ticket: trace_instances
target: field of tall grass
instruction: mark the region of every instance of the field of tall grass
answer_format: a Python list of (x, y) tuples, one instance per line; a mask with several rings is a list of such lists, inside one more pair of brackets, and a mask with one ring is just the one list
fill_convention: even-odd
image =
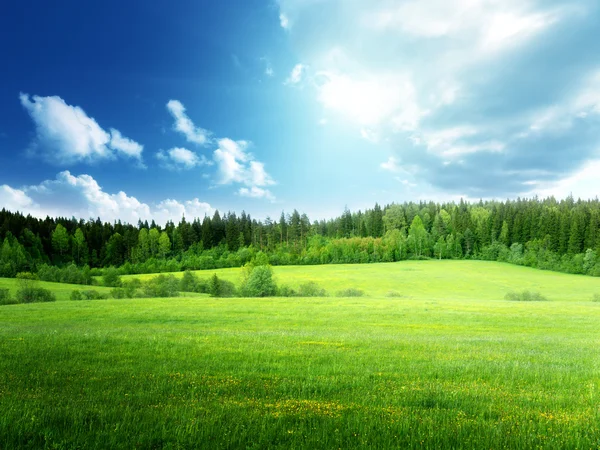
[[(278, 283), (296, 285), (307, 280), (315, 281), (331, 292), (346, 288), (363, 289), (367, 296), (359, 298), (218, 299), (198, 296), (191, 298), (84, 301), (18, 305), (0, 307), (0, 448), (445, 448), (599, 448), (600, 435), (600, 303), (591, 301), (600, 288), (598, 279), (543, 272), (495, 263), (430, 261), (378, 265), (275, 268)], [(549, 300), (542, 302), (506, 301), (503, 296), (511, 291), (539, 291)], [(240, 275), (234, 270), (216, 272), (233, 280)]]

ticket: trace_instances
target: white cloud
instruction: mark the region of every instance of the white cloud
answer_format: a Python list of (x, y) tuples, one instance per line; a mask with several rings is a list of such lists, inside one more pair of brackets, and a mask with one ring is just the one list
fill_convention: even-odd
[(393, 75), (387, 75), (383, 74), (362, 76), (358, 75), (353, 76), (331, 72), (319, 72), (318, 99), (325, 107), (351, 119), (362, 126), (376, 126), (386, 119), (393, 121), (398, 129), (414, 129), (418, 124), (420, 117), (424, 115), (416, 101), (416, 94), (414, 86), (408, 77), (399, 74)]
[(307, 69), (307, 66), (303, 64), (299, 63), (293, 68), (288, 78), (286, 79), (285, 84), (291, 85), (295, 85), (299, 84), (302, 80), (305, 73)]
[(565, 198), (571, 194), (574, 198), (591, 199), (598, 198), (600, 191), (600, 180), (598, 176), (600, 172), (600, 160), (595, 160), (587, 163), (578, 171), (570, 176), (558, 181), (552, 183), (540, 181), (533, 179), (528, 183), (533, 189), (530, 195), (537, 195), (542, 198), (553, 196), (556, 198)]
[(32, 142), (30, 150), (35, 154), (39, 153), (48, 161), (55, 164), (68, 165), (79, 163), (91, 163), (99, 160), (114, 159), (118, 154), (141, 161), (143, 146), (132, 140), (122, 136), (118, 130), (112, 128), (109, 134), (95, 120), (87, 115), (84, 110), (77, 106), (68, 105), (63, 99), (57, 96), (44, 97), (36, 96), (31, 97), (27, 94), (21, 93), (20, 98), (21, 103), (36, 125), (36, 139)]
[(188, 142), (194, 143), (200, 145), (207, 145), (210, 141), (210, 133), (206, 130), (195, 126), (192, 120), (185, 113), (186, 109), (180, 101), (176, 100), (170, 100), (167, 104), (167, 108), (168, 110), (175, 120), (173, 128), (184, 135)]
[(240, 188), (239, 193), (240, 196), (259, 199), (262, 198), (275, 202), (275, 198), (271, 192), (267, 189), (261, 188), (254, 186), (250, 188)]
[(110, 130), (111, 136), (110, 147), (132, 158), (141, 159), (141, 157), (144, 147), (138, 143), (132, 140), (122, 136), (118, 130), (111, 128)]
[(265, 164), (257, 161), (251, 161), (249, 166), (247, 178), (246, 183), (252, 186), (265, 186), (274, 185), (275, 183), (269, 174), (265, 170), (264, 165)]
[(374, 29), (392, 31), (419, 39), (434, 39), (439, 38), (458, 39), (463, 47), (485, 51), (499, 50), (516, 43), (541, 31), (558, 20), (560, 11), (549, 11), (534, 13), (527, 11), (532, 8), (531, 0), (455, 0), (451, 2), (444, 0), (411, 0), (388, 6), (369, 8), (365, 14), (363, 24)]
[(119, 220), (133, 224), (137, 224), (138, 220), (154, 220), (158, 223), (163, 225), (169, 220), (178, 221), (185, 215), (186, 219), (202, 218), (205, 214), (212, 214), (213, 208), (208, 204), (195, 199), (183, 202), (168, 199), (152, 205), (141, 202), (136, 198), (128, 195), (122, 191), (114, 194), (106, 193), (95, 179), (89, 175), (84, 174), (77, 176), (72, 175), (68, 170), (58, 173), (56, 179), (45, 181), (38, 185), (24, 187), (20, 189), (14, 189), (5, 185), (0, 187), (0, 203), (4, 205), (11, 210), (16, 210), (42, 218), (48, 215), (52, 216), (73, 217), (84, 219), (100, 217), (104, 221), (112, 222)]
[[(263, 198), (275, 199), (269, 191), (253, 188), (261, 188), (276, 184), (272, 178), (266, 171), (263, 163), (255, 160), (253, 155), (247, 152), (247, 150), (250, 144), (245, 141), (235, 141), (226, 138), (218, 140), (219, 148), (214, 153), (214, 160), (217, 165), (220, 177), (218, 182), (222, 185), (236, 183), (243, 184), (251, 189), (244, 188), (243, 194), (240, 189), (241, 195), (257, 198), (265, 197)], [(258, 195), (259, 192), (263, 192), (263, 195)]]
[(14, 189), (7, 185), (0, 185), (0, 205), (1, 207), (14, 212), (18, 211), (26, 213), (27, 211), (36, 206), (31, 198), (22, 190)]
[(279, 17), (281, 27), (285, 29), (289, 29), (291, 26), (290, 22), (286, 14), (282, 13), (281, 13)]
[[(454, 0), (384, 0), (376, 1), (316, 0), (277, 0), (280, 13), (295, 20), (290, 30), (299, 60), (311, 71), (292, 73), (289, 81), (302, 80), (304, 86), (312, 88), (315, 98), (323, 107), (319, 117), (336, 115), (354, 124), (364, 139), (388, 145), (398, 159), (385, 161), (380, 168), (393, 172), (399, 170), (398, 161), (402, 160), (402, 169), (420, 174), (419, 186), (429, 185), (453, 193), (480, 195), (495, 193), (500, 196), (526, 194), (526, 170), (543, 167), (548, 173), (544, 179), (560, 179), (578, 170), (583, 162), (597, 155), (598, 130), (597, 123), (600, 118), (600, 61), (596, 36), (598, 12), (590, 0)], [(322, 26), (322, 17), (328, 17), (327, 26)]]
[(173, 148), (165, 152), (166, 151), (161, 150), (157, 152), (156, 157), (164, 168), (171, 170), (192, 169), (196, 167), (213, 165), (213, 162), (208, 160), (203, 154), (199, 156), (194, 152), (184, 148)]

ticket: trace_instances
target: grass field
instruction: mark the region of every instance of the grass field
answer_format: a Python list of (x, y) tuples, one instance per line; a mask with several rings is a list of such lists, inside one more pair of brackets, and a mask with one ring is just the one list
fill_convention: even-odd
[[(341, 265), (302, 266), (288, 266), (274, 267), (274, 274), (279, 284), (287, 284), (296, 288), (302, 283), (313, 280), (327, 290), (330, 295), (347, 288), (357, 288), (363, 290), (370, 297), (385, 297), (391, 292), (414, 299), (433, 300), (472, 299), (489, 300), (501, 300), (510, 290), (526, 290), (539, 291), (550, 300), (567, 301), (589, 301), (594, 293), (600, 293), (600, 278), (596, 278), (544, 271), (513, 265), (493, 262), (475, 261), (409, 261), (385, 264)], [(201, 278), (208, 278), (215, 273), (220, 277), (238, 284), (242, 276), (242, 269), (221, 269), (194, 272)], [(146, 280), (156, 276), (156, 274), (125, 276), (124, 280), (135, 278)], [(183, 273), (174, 273), (178, 277), (182, 277)]]
[[(70, 295), (73, 290), (80, 290), (80, 291), (92, 289), (104, 294), (110, 294), (111, 288), (100, 286), (90, 286), (66, 284), (40, 281), (35, 283), (41, 287), (47, 289), (54, 293), (58, 301), (63, 301), (70, 300)], [(19, 280), (13, 279), (0, 278), (0, 288), (8, 288), (13, 298), (19, 288)], [(2, 314), (0, 310), (0, 319)]]
[[(600, 292), (600, 280), (491, 263), (427, 262), (353, 266), (277, 267), (278, 282), (292, 285), (311, 279), (331, 291), (348, 287), (361, 288), (370, 295), (360, 298), (225, 299), (195, 298), (117, 300), (0, 306), (0, 449), (23, 448), (519, 448), (600, 448), (600, 303), (591, 302), (592, 293)], [(511, 302), (502, 300), (506, 290), (539, 289), (551, 302)], [(236, 279), (238, 271), (218, 271), (219, 276)], [(385, 298), (391, 289), (407, 297)]]

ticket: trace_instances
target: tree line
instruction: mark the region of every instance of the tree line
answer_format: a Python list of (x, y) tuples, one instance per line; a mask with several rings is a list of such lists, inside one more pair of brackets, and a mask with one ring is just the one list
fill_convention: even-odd
[(232, 212), (222, 215), (218, 212), (190, 222), (184, 218), (178, 223), (169, 222), (164, 226), (140, 221), (136, 224), (106, 223), (99, 219), (51, 218), (40, 219), (4, 209), (0, 212), (0, 276), (13, 277), (20, 272), (43, 272), (59, 278), (61, 269), (86, 268), (86, 276), (105, 267), (120, 267), (122, 273), (147, 273), (243, 266), (260, 251), (267, 253), (271, 265), (390, 262), (411, 259), (479, 259), (503, 261), (551, 270), (600, 276), (600, 265), (597, 256), (600, 251), (600, 203), (598, 199), (585, 201), (569, 198), (562, 200), (537, 198), (469, 203), (461, 201), (457, 203), (411, 202), (381, 206), (377, 204), (370, 210), (351, 212), (347, 207), (339, 217), (311, 222), (307, 215), (294, 210), (291, 214), (282, 213), (279, 219), (256, 220), (244, 212), (239, 216)]

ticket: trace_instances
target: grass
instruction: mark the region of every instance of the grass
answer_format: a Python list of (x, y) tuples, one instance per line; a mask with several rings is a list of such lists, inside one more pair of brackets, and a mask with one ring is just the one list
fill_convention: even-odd
[[(36, 282), (36, 286), (47, 289), (54, 293), (57, 297), (57, 301), (65, 301), (70, 300), (70, 295), (73, 290), (78, 290), (82, 291), (87, 290), (96, 290), (101, 293), (109, 294), (112, 288), (109, 288), (101, 286), (87, 286), (39, 281)], [(8, 288), (13, 298), (19, 288), (19, 280), (15, 279), (0, 278), (0, 288)], [(2, 316), (0, 310), (0, 319)]]
[[(278, 284), (287, 284), (296, 289), (303, 283), (314, 281), (327, 290), (332, 296), (340, 291), (353, 288), (363, 290), (368, 297), (385, 297), (392, 292), (419, 300), (502, 300), (508, 292), (516, 290), (520, 291), (527, 290), (539, 292), (550, 300), (565, 301), (590, 301), (593, 294), (600, 292), (600, 278), (543, 271), (535, 269), (502, 263), (478, 261), (411, 261), (383, 264), (348, 265), (298, 266), (273, 267)], [(195, 272), (199, 277), (208, 279), (214, 272), (221, 278), (239, 284), (242, 274), (242, 269), (221, 269)], [(157, 276), (156, 274), (124, 276), (123, 280), (134, 278), (145, 280)], [(175, 277), (181, 277), (183, 273), (175, 273)]]
[[(600, 280), (484, 263), (421, 262), (367, 266), (323, 268), (277, 268), (279, 282), (299, 283), (311, 278), (332, 292), (346, 288), (364, 289), (367, 296), (359, 298), (261, 299), (188, 298), (35, 304), (0, 307), (0, 448), (524, 448), (599, 448), (600, 440), (600, 306), (590, 300)], [(504, 300), (505, 284), (516, 290), (535, 289), (549, 295), (549, 302), (513, 302)], [(353, 278), (344, 285), (332, 274), (351, 271)], [(391, 289), (411, 297), (385, 297)], [(452, 283), (452, 276), (467, 271)]]

